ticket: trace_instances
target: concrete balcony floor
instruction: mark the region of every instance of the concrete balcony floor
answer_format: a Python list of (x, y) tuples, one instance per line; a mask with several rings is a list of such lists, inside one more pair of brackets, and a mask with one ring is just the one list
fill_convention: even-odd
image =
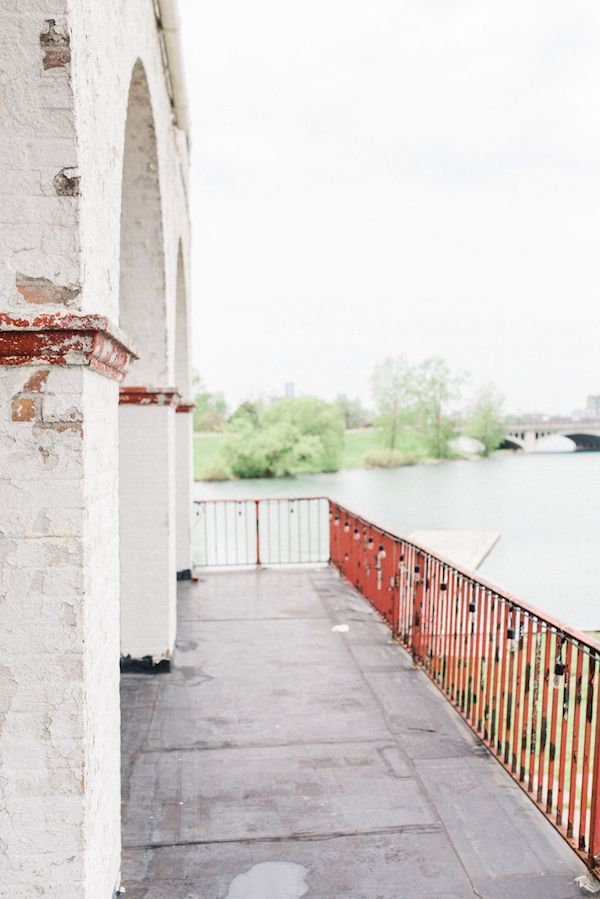
[[(573, 879), (586, 870), (572, 851), (475, 737), (402, 648), (391, 643), (389, 632), (366, 603), (331, 568), (209, 574), (180, 588), (177, 652), (172, 673), (154, 676), (128, 674), (123, 677), (124, 861), (123, 879), (129, 899), (422, 899), (568, 899), (581, 895)], [(337, 624), (349, 625), (347, 633), (331, 630)]]

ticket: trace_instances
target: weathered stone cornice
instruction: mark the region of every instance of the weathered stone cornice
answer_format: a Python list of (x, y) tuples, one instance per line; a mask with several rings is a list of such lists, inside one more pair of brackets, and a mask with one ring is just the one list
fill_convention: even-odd
[(196, 407), (196, 402), (187, 402), (179, 403), (176, 408), (176, 413), (190, 413), (194, 411)]
[(122, 405), (159, 406), (171, 406), (176, 407), (180, 404), (181, 397), (176, 387), (121, 386), (120, 390), (119, 403)]
[(73, 365), (86, 366), (112, 379), (122, 380), (131, 361), (139, 357), (126, 336), (106, 316), (55, 312), (28, 317), (2, 312), (0, 316), (0, 365), (18, 366), (27, 365)]

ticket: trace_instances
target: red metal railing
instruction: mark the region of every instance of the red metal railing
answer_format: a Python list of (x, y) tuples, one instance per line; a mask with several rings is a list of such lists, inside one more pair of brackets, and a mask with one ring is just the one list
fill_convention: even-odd
[(588, 865), (596, 869), (600, 862), (600, 742), (598, 706), (600, 667), (600, 645), (592, 639), (418, 545), (378, 527), (334, 502), (330, 503), (330, 560), (376, 609), (394, 633), (482, 741)]

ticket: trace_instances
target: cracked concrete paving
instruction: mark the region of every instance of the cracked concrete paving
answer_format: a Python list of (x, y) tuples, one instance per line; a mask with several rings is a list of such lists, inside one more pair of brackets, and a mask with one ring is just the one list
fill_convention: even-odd
[[(573, 879), (585, 871), (579, 860), (402, 649), (391, 642), (388, 629), (364, 601), (331, 569), (275, 570), (206, 574), (199, 583), (180, 585), (178, 640), (173, 669), (168, 675), (123, 675), (123, 879), (129, 899), (422, 899), (572, 899), (581, 895)], [(347, 633), (331, 631), (335, 624), (349, 624)]]

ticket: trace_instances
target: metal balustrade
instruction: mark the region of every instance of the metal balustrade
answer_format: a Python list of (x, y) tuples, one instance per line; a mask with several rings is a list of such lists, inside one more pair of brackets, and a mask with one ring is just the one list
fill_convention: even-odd
[(590, 638), (420, 546), (377, 527), (339, 505), (331, 503), (331, 561), (377, 610), (395, 635), (488, 748), (591, 869), (600, 863), (600, 743), (598, 707), (600, 668), (600, 645)]
[(205, 567), (327, 563), (329, 559), (329, 500), (321, 497), (209, 500), (194, 503), (193, 549), (195, 567)]

